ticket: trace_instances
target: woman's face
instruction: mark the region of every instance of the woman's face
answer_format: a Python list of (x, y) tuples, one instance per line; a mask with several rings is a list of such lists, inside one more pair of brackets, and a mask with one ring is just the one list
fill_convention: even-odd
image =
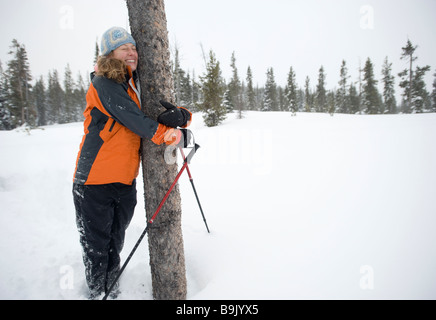
[(132, 72), (136, 70), (138, 65), (138, 54), (136, 50), (136, 46), (130, 43), (122, 45), (113, 51), (113, 58), (125, 61), (125, 63), (131, 67), (132, 71)]

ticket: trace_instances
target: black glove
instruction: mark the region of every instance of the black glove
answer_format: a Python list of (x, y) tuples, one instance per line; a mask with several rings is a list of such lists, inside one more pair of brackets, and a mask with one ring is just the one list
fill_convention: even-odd
[(164, 101), (160, 101), (161, 105), (167, 109), (166, 111), (160, 114), (158, 118), (158, 122), (166, 126), (173, 128), (181, 127), (185, 126), (189, 118), (187, 120), (185, 113), (180, 109), (168, 102)]
[(188, 122), (191, 118), (192, 115), (187, 109), (183, 108), (179, 108), (179, 109), (181, 112), (184, 118), (183, 119), (183, 123), (179, 126), (181, 127), (185, 127), (188, 123)]

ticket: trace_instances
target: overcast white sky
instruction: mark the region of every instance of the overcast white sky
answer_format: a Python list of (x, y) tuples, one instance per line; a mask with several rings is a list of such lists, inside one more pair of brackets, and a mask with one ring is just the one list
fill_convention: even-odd
[[(277, 84), (284, 85), (291, 65), (296, 72), (299, 85), (303, 87), (306, 76), (310, 76), (312, 87), (316, 84), (319, 67), (323, 65), (327, 74), (327, 89), (337, 86), (342, 58), (346, 60), (352, 80), (357, 80), (360, 59), (362, 67), (369, 56), (375, 65), (375, 76), (379, 79), (384, 58), (388, 56), (396, 74), (408, 65), (400, 59), (401, 49), (410, 37), (413, 44), (418, 45), (418, 65), (431, 65), (426, 81), (430, 90), (436, 68), (436, 0), (430, 0), (165, 0), (170, 43), (179, 45), (183, 69), (195, 69), (197, 76), (204, 73), (204, 63), (200, 43), (207, 53), (211, 48), (216, 54), (227, 80), (230, 76), (230, 55), (235, 51), (240, 78), (245, 78), (247, 67), (251, 66), (256, 82), (261, 86), (265, 84), (267, 67), (274, 67)], [(125, 0), (0, 0), (0, 58), (4, 68), (9, 58), (7, 53), (13, 38), (26, 46), (33, 78), (43, 75), (46, 79), (49, 70), (57, 69), (62, 75), (68, 62), (75, 76), (80, 71), (85, 77), (93, 68), (95, 42), (104, 31), (113, 26), (129, 27)]]

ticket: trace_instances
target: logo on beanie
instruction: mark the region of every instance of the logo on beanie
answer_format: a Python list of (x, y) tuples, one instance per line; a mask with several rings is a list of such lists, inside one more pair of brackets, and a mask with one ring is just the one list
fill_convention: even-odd
[(115, 30), (112, 35), (112, 39), (115, 41), (124, 37), (125, 35), (124, 33), (119, 30)]

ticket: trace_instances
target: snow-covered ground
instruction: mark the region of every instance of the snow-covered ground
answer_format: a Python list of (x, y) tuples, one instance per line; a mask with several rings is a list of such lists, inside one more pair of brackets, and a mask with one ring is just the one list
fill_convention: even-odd
[[(186, 172), (179, 181), (183, 204), (183, 223), (189, 299), (436, 299), (436, 114), (368, 116), (305, 114), (247, 112), (241, 121), (233, 113), (220, 127), (205, 128), (200, 114), (196, 114), (192, 129), (201, 148), (190, 166), (211, 233), (207, 233)], [(0, 299), (86, 299), (87, 293), (71, 191), (72, 177), (82, 132), (82, 123), (76, 123), (26, 131), (0, 132)], [(120, 299), (152, 299), (151, 278), (148, 260), (148, 242), (144, 240), (122, 276)], [(126, 258), (146, 225), (140, 178), (138, 185), (138, 204), (135, 216), (128, 230), (122, 259)]]

